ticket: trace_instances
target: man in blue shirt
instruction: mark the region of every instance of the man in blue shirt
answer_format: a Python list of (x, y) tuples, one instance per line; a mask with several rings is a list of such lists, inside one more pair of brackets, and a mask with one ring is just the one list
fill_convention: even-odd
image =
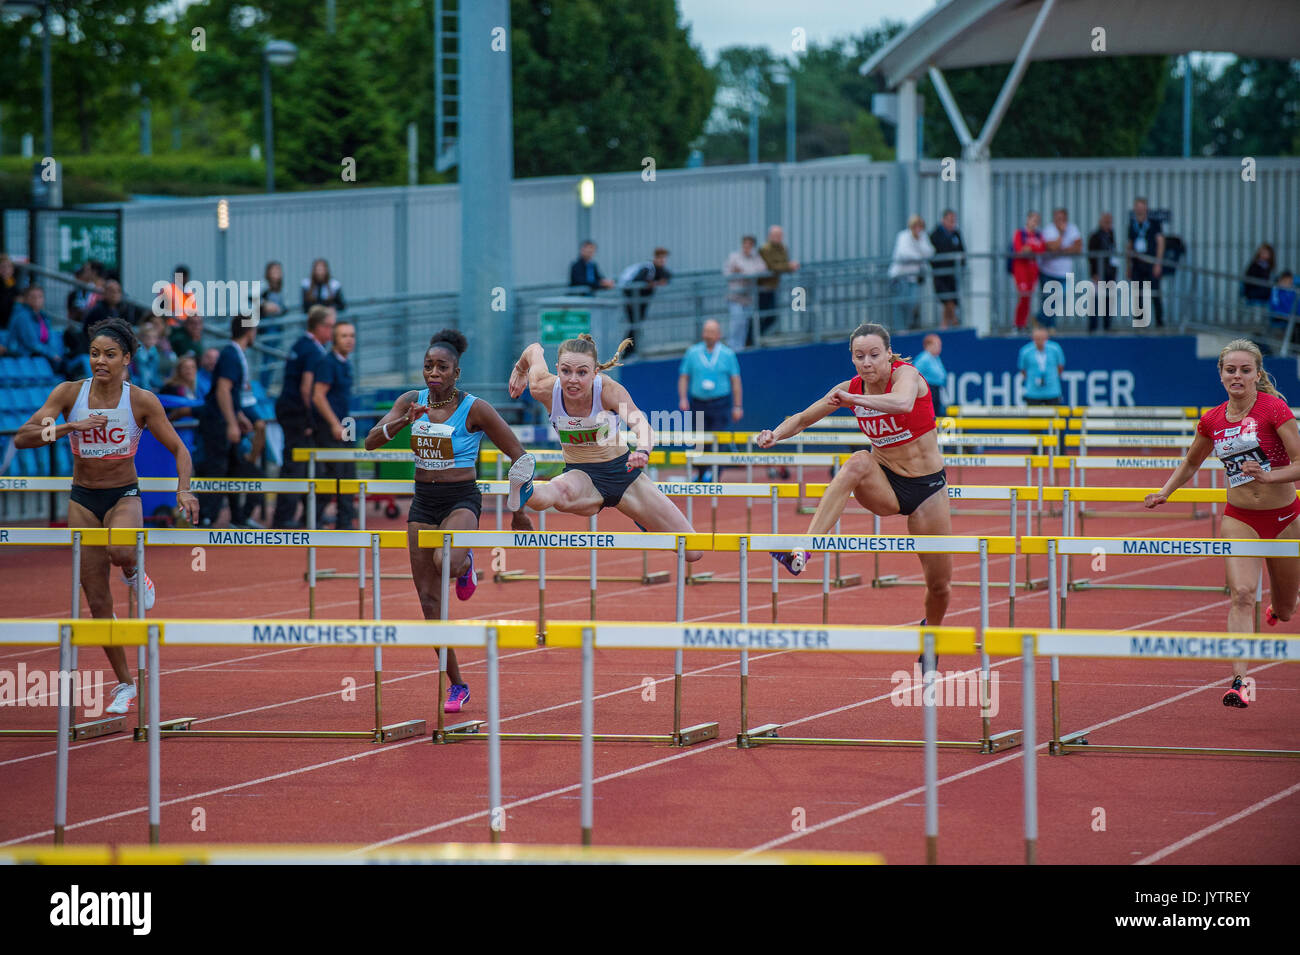
[(924, 339), (922, 353), (913, 361), (913, 365), (930, 387), (930, 394), (936, 417), (942, 417), (946, 411), (942, 393), (947, 381), (947, 373), (941, 360), (942, 341), (939, 335), (930, 332)]
[(585, 288), (584, 294), (593, 294), (597, 289), (612, 288), (615, 284), (613, 280), (604, 278), (594, 258), (597, 244), (588, 239), (581, 244), (579, 258), (571, 264), (569, 285), (574, 289)]
[[(690, 347), (679, 364), (679, 410), (692, 412), (691, 431), (697, 420), (702, 421), (704, 430), (710, 432), (727, 430), (731, 421), (739, 422), (743, 417), (742, 390), (738, 361), (732, 349), (721, 343), (721, 328), (717, 321), (710, 319), (704, 323), (702, 334), (703, 341)], [(700, 479), (712, 479), (711, 469), (697, 469)]]
[[(349, 357), (355, 347), (355, 328), (350, 322), (340, 322), (333, 329), (333, 348), (318, 359), (314, 367), (312, 402), (314, 439), (320, 447), (352, 448), (355, 443), (355, 427), (349, 415), (354, 379), (354, 369)], [(339, 493), (335, 529), (352, 530), (354, 511), (352, 496)], [(325, 464), (322, 476), (343, 480), (355, 478), (355, 464), (350, 462)], [(328, 496), (317, 495), (317, 527), (321, 527)]]
[[(314, 375), (311, 369), (326, 353), (333, 336), (336, 314), (329, 306), (316, 305), (309, 310), (305, 333), (294, 343), (285, 365), (282, 393), (275, 402), (276, 417), (282, 428), (284, 439), (283, 463), (280, 472), (281, 477), (293, 479), (305, 478), (307, 469), (306, 462), (293, 462), (294, 448), (312, 446), (313, 440), (310, 425)], [(296, 518), (298, 505), (303, 496), (294, 494), (278, 494), (272, 524), (278, 528), (299, 527)]]
[(1020, 350), (1018, 358), (1018, 372), (1025, 377), (1024, 393), (1026, 404), (1048, 406), (1062, 404), (1061, 374), (1065, 364), (1063, 351), (1057, 343), (1048, 340), (1048, 330), (1040, 326), (1034, 329), (1031, 342), (1024, 345)]
[[(199, 414), (199, 435), (203, 451), (202, 459), (196, 470), (200, 476), (214, 478), (233, 478), (243, 476), (239, 453), (242, 436), (254, 430), (253, 421), (257, 416), (246, 354), (256, 336), (256, 322), (249, 316), (235, 316), (231, 322), (231, 342), (220, 351), (212, 376), (212, 383)], [(210, 527), (220, 515), (221, 494), (200, 495), (200, 524)], [(247, 526), (239, 494), (229, 494), (231, 527)]]

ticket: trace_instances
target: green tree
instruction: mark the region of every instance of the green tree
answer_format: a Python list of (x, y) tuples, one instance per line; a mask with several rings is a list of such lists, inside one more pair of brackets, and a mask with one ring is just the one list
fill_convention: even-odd
[[(138, 122), (142, 96), (148, 96), (155, 104), (171, 102), (177, 92), (171, 67), (175, 30), (152, 0), (50, 0), (51, 47), (55, 153), (108, 152), (132, 141), (138, 145)], [(41, 41), (40, 18), (0, 20), (0, 50), (4, 51), (5, 82), (0, 90), (6, 151), (13, 152), (20, 133), (32, 132), (38, 148), (43, 148)]]
[[(1205, 59), (1192, 64), (1192, 154), (1196, 156), (1276, 156), (1297, 154), (1300, 131), (1300, 60), (1287, 61), (1237, 58), (1219, 71)], [(1181, 64), (1172, 68), (1162, 103), (1142, 146), (1143, 156), (1182, 156), (1183, 76)]]
[[(1135, 156), (1162, 102), (1169, 72), (1166, 57), (1139, 56), (1031, 62), (990, 147), (995, 158)], [(978, 136), (1008, 73), (1008, 64), (949, 71), (944, 76), (973, 136)], [(924, 98), (925, 152), (931, 156), (960, 156), (960, 144), (928, 78), (917, 85)]]
[(691, 45), (688, 29), (680, 25), (675, 0), (511, 0), (515, 174), (520, 177), (640, 169), (643, 157), (652, 157), (660, 168), (681, 165), (687, 159), (692, 141), (701, 133), (713, 96), (713, 81), (696, 48)]

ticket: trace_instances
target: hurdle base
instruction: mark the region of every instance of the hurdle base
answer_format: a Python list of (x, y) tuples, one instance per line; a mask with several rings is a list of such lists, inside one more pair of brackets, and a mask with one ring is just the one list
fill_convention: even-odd
[(1023, 742), (1023, 730), (1017, 729), (994, 734), (984, 741), (980, 752), (990, 754), (1021, 746)]
[(657, 571), (648, 573), (643, 575), (640, 580), (643, 585), (649, 585), (667, 583), (671, 577), (668, 571)]
[(388, 742), (403, 739), (422, 736), (426, 734), (426, 722), (422, 720), (411, 720), (381, 727), (379, 738), (375, 742)]
[(1054, 743), (1049, 746), (1049, 754), (1054, 755), (1064, 755), (1072, 753), (1125, 753), (1159, 755), (1184, 755), (1235, 756), (1300, 759), (1300, 751), (1290, 750), (1269, 750), (1229, 748), (1123, 745), (1104, 744), (1100, 745), (1091, 745), (1082, 731), (1061, 737), (1059, 746)]
[[(115, 716), (108, 718), (72, 725), (69, 730), (69, 741), (75, 741), (100, 737), (125, 731), (126, 716)], [(57, 729), (0, 729), (0, 738), (41, 737), (51, 737), (57, 735)]]
[(690, 574), (686, 579), (686, 584), (689, 585), (708, 583), (714, 581), (714, 574), (710, 571), (704, 571), (702, 572)]
[(676, 737), (675, 745), (682, 747), (709, 740), (719, 738), (719, 723), (711, 722), (684, 728), (680, 730)]
[[(159, 722), (160, 738), (171, 733), (191, 733), (191, 726), (196, 718), (192, 717), (186, 717), (163, 720)], [(148, 737), (148, 725), (133, 727), (133, 741), (145, 741)]]
[[(495, 572), (492, 579), (497, 583), (526, 582), (535, 582), (539, 579), (537, 575), (520, 571)], [(600, 576), (596, 578), (598, 582), (617, 583), (645, 583), (645, 578), (640, 575), (635, 576), (625, 575), (623, 576)], [(591, 579), (589, 575), (560, 575), (548, 574), (546, 580), (552, 582), (581, 582), (588, 583)], [(661, 580), (655, 580), (651, 582), (665, 582), (670, 578), (665, 571)]]
[(473, 720), (445, 726), (441, 729), (435, 729), (430, 736), (430, 741), (436, 744), (447, 743), (466, 738), (471, 738), (478, 733), (480, 728), (486, 725), (486, 720)]
[[(905, 739), (814, 738), (802, 737), (782, 737), (778, 734), (783, 724), (764, 724), (736, 737), (738, 748), (754, 748), (758, 746), (775, 744), (792, 745), (855, 746), (868, 747), (921, 748), (925, 746), (925, 740)], [(985, 741), (962, 741), (940, 740), (935, 744), (940, 748), (985, 751)]]
[(1098, 590), (1120, 590), (1137, 591), (1160, 590), (1165, 591), (1227, 593), (1227, 588), (1223, 585), (1187, 585), (1165, 584), (1125, 584), (1093, 583), (1088, 577), (1070, 581), (1069, 587), (1070, 591)]
[(757, 737), (777, 737), (779, 731), (783, 725), (771, 723), (762, 725), (751, 729), (747, 732), (738, 734), (736, 738), (737, 746), (742, 749), (753, 748), (757, 745)]

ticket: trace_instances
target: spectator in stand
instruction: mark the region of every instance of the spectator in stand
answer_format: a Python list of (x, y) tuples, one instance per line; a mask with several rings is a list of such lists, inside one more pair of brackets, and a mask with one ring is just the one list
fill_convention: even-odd
[[(1101, 284), (1117, 281), (1119, 260), (1116, 254), (1116, 243), (1113, 227), (1113, 217), (1108, 211), (1100, 215), (1097, 229), (1089, 236), (1087, 244), (1090, 280), (1094, 283), (1094, 288), (1098, 288)], [(1096, 332), (1100, 318), (1105, 331), (1110, 331), (1111, 316), (1109, 310), (1101, 306), (1101, 294), (1099, 293), (1093, 303), (1092, 312), (1089, 316), (1089, 333)], [(1105, 314), (1098, 315), (1099, 310)]]
[(150, 392), (157, 393), (161, 387), (164, 379), (161, 371), (162, 357), (158, 345), (159, 336), (157, 328), (150, 321), (141, 325), (138, 330), (139, 346), (133, 356), (129, 368), (129, 378), (132, 384)]
[(265, 317), (275, 317), (283, 315), (288, 309), (283, 288), (283, 267), (279, 261), (270, 261), (265, 268), (261, 294), (261, 315)]
[(92, 323), (86, 321), (88, 314), (98, 301), (104, 280), (91, 261), (87, 260), (80, 265), (74, 275), (79, 284), (74, 286), (67, 296), (65, 304), (66, 315), (69, 322), (86, 323), (88, 328)]
[[(352, 420), (349, 416), (355, 372), (349, 358), (355, 347), (355, 327), (349, 322), (339, 322), (333, 328), (333, 348), (317, 360), (314, 369), (313, 400), (314, 426), (320, 429), (316, 440), (320, 447), (350, 448), (355, 445)], [(338, 494), (335, 529), (352, 530), (355, 509), (351, 495)], [(322, 476), (342, 480), (355, 478), (355, 464), (350, 461), (324, 465)], [(317, 495), (317, 527), (321, 527), (328, 496)]]
[(188, 316), (201, 315), (197, 300), (193, 292), (186, 292), (184, 287), (190, 282), (190, 271), (187, 265), (179, 264), (173, 268), (172, 281), (163, 283), (161, 288), (154, 286), (158, 289), (153, 305), (154, 314), (165, 317), (169, 327), (179, 327)]
[(1018, 371), (1025, 379), (1024, 396), (1027, 405), (1052, 406), (1062, 404), (1061, 374), (1064, 369), (1065, 361), (1062, 348), (1056, 342), (1048, 340), (1048, 330), (1040, 326), (1033, 330), (1032, 341), (1021, 347), (1018, 358)]
[(8, 254), (0, 253), (0, 331), (7, 330), (14, 306), (18, 300), (20, 291), (13, 261)]
[(1251, 262), (1246, 269), (1245, 274), (1246, 281), (1242, 283), (1242, 295), (1245, 305), (1253, 307), (1263, 307), (1267, 305), (1271, 296), (1272, 274), (1276, 266), (1274, 249), (1269, 243), (1262, 243), (1257, 249)]
[[(159, 394), (186, 399), (194, 402), (199, 401), (201, 397), (198, 392), (198, 366), (196, 357), (192, 354), (187, 354), (178, 361), (171, 375), (163, 385)], [(194, 417), (195, 412), (194, 407), (174, 407), (167, 410), (168, 419), (175, 420)]]
[(778, 323), (779, 316), (776, 305), (776, 299), (782, 276), (798, 271), (800, 262), (790, 259), (788, 250), (784, 243), (783, 228), (779, 225), (771, 225), (767, 234), (767, 240), (759, 249), (759, 253), (766, 266), (766, 271), (772, 274), (757, 280), (758, 302), (759, 334), (765, 334)]
[(1297, 294), (1294, 288), (1293, 273), (1289, 270), (1284, 270), (1278, 277), (1277, 285), (1271, 290), (1269, 303), (1270, 321), (1271, 325), (1276, 328), (1285, 328), (1292, 316), (1296, 313), (1297, 299)]
[[(1134, 200), (1133, 213), (1128, 226), (1127, 252), (1129, 260), (1129, 280), (1150, 283), (1152, 304), (1156, 327), (1163, 327), (1163, 304), (1159, 288), (1165, 254), (1166, 241), (1160, 223), (1148, 217), (1148, 205), (1145, 198), (1139, 197)], [(1154, 262), (1140, 260), (1134, 256), (1154, 256)]]
[(894, 301), (896, 316), (893, 329), (897, 333), (916, 326), (918, 317), (918, 298), (924, 262), (935, 254), (934, 247), (925, 233), (925, 224), (922, 216), (914, 214), (910, 217), (906, 228), (897, 234), (889, 273), (891, 297)]
[[(199, 358), (199, 366), (197, 374), (197, 388), (199, 397), (205, 399), (211, 390), (212, 380), (220, 354), (217, 348), (213, 347), (204, 350)], [(177, 360), (182, 360), (184, 356), (180, 355)]]
[[(689, 347), (679, 366), (678, 392), (680, 410), (692, 414), (689, 430), (694, 431), (697, 421), (702, 421), (704, 432), (728, 431), (732, 422), (739, 422), (743, 417), (742, 388), (739, 365), (733, 350), (721, 342), (721, 326), (716, 320), (710, 319), (703, 324), (702, 341)], [(697, 479), (712, 481), (712, 469), (697, 468)]]
[(169, 339), (172, 350), (177, 360), (185, 354), (190, 353), (201, 356), (203, 352), (203, 340), (204, 320), (201, 315), (196, 314), (187, 317), (183, 325), (173, 330)]
[(729, 277), (738, 275), (746, 277), (728, 281), (728, 300), (729, 318), (727, 334), (727, 345), (733, 352), (753, 343), (756, 282), (752, 277), (767, 271), (767, 265), (757, 251), (756, 237), (750, 235), (742, 236), (742, 244), (740, 250), (732, 252), (724, 264), (723, 273)]
[(942, 304), (942, 328), (950, 328), (959, 324), (957, 315), (958, 295), (958, 272), (964, 261), (961, 254), (965, 251), (962, 237), (957, 227), (956, 213), (951, 209), (945, 209), (942, 215), (941, 224), (929, 235), (936, 256), (955, 256), (955, 258), (943, 259), (931, 263), (932, 281), (936, 296)]
[(597, 248), (595, 242), (589, 239), (582, 242), (580, 247), (579, 258), (573, 262), (570, 268), (569, 286), (573, 289), (582, 288), (586, 290), (581, 294), (594, 294), (597, 290), (614, 287), (614, 281), (603, 276), (594, 258)]
[(1032, 298), (1038, 281), (1039, 269), (1037, 256), (1046, 249), (1039, 227), (1042, 219), (1037, 211), (1030, 211), (1026, 218), (1025, 227), (1016, 231), (1012, 244), (1014, 255), (1011, 269), (1018, 295), (1014, 321), (1017, 331), (1027, 327)]
[(56, 340), (48, 317), (44, 311), (45, 297), (43, 287), (31, 284), (24, 292), (20, 301), (14, 306), (6, 342), (6, 354), (13, 357), (45, 357), (55, 373), (62, 373), (64, 366), (63, 354), (60, 342)]
[(1073, 272), (1073, 257), (1082, 253), (1082, 234), (1075, 224), (1069, 221), (1068, 212), (1064, 207), (1053, 210), (1052, 221), (1041, 231), (1046, 252), (1039, 264), (1042, 305), (1038, 319), (1040, 324), (1050, 328), (1055, 327), (1057, 315), (1046, 315), (1045, 306), (1048, 299), (1048, 283), (1057, 283), (1063, 297), (1067, 279)]
[[(242, 436), (253, 432), (254, 426), (249, 414), (255, 404), (252, 398), (251, 385), (245, 353), (256, 337), (256, 325), (246, 322), (244, 316), (235, 316), (231, 321), (231, 342), (220, 351), (212, 378), (212, 385), (199, 416), (199, 436), (203, 449), (201, 476), (215, 478), (233, 478), (241, 475), (242, 468), (239, 451)], [(221, 495), (207, 494), (200, 497), (200, 526), (210, 526), (220, 517)], [(233, 493), (228, 495), (231, 510), (229, 523), (233, 527), (247, 527), (239, 496)]]
[[(312, 446), (311, 411), (314, 376), (311, 370), (325, 354), (332, 339), (336, 316), (333, 309), (318, 305), (309, 310), (305, 333), (293, 344), (285, 365), (282, 391), (275, 404), (276, 419), (282, 427), (284, 438), (281, 477), (300, 479), (306, 477), (307, 463), (293, 461), (294, 448)], [(292, 494), (278, 494), (272, 525), (277, 528), (291, 528), (301, 526), (297, 520), (297, 506), (304, 496)]]
[(636, 326), (644, 320), (648, 309), (649, 301), (657, 287), (666, 286), (671, 279), (671, 274), (666, 265), (669, 254), (667, 248), (659, 247), (654, 250), (652, 261), (631, 264), (621, 272), (618, 283), (627, 299), (626, 310), (629, 326), (627, 337), (633, 343), (625, 350), (624, 355), (630, 354), (635, 350)]
[(85, 324), (88, 329), (101, 321), (110, 318), (120, 318), (128, 324), (134, 326), (139, 325), (143, 317), (141, 309), (125, 300), (120, 282), (112, 278), (105, 280), (102, 294), (86, 314)]
[(340, 282), (332, 277), (327, 260), (320, 258), (313, 262), (310, 276), (302, 281), (302, 308), (305, 313), (318, 304), (332, 307), (338, 312), (344, 311), (346, 307)]
[(942, 349), (942, 338), (937, 334), (931, 333), (926, 335), (923, 341), (923, 351), (913, 362), (913, 366), (928, 384), (936, 418), (943, 417), (946, 412), (946, 403), (942, 394), (947, 382), (947, 373), (940, 357)]

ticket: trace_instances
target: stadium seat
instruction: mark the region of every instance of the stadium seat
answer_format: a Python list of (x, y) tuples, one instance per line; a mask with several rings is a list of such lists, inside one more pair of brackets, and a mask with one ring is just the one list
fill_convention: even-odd
[(0, 413), (6, 413), (15, 409), (17, 401), (16, 389), (13, 389), (6, 386), (0, 385)]
[(18, 476), (27, 477), (36, 476), (38, 472), (36, 458), (36, 451), (33, 449), (22, 449), (17, 452), (16, 458), (17, 470), (16, 472)]
[(0, 388), (10, 387), (16, 385), (19, 377), (19, 361), (16, 357), (7, 356), (5, 357), (0, 357)]

